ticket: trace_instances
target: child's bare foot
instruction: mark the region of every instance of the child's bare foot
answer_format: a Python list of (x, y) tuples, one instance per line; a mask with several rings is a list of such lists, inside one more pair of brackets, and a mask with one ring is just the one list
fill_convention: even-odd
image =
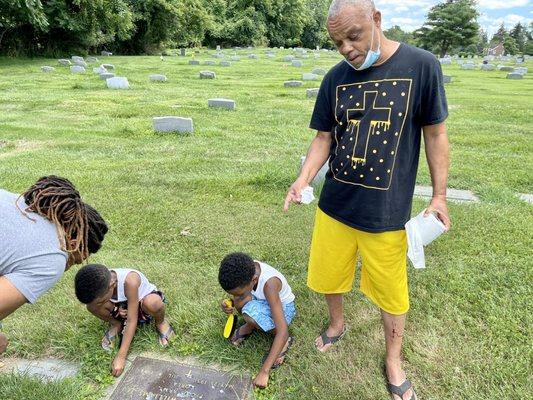
[(241, 345), (253, 332), (254, 331), (254, 327), (250, 324), (249, 323), (245, 323), (245, 324), (238, 328), (230, 339), (230, 341), (233, 345), (237, 347)]
[(175, 335), (174, 329), (172, 327), (169, 322), (165, 319), (162, 323), (158, 324), (156, 324), (156, 329), (158, 333), (159, 337), (159, 342), (161, 346), (166, 347), (174, 337)]
[(104, 335), (102, 339), (101, 344), (102, 348), (106, 351), (111, 351), (117, 338), (122, 326), (121, 322), (117, 321), (116, 322), (112, 322), (111, 321), (110, 326)]

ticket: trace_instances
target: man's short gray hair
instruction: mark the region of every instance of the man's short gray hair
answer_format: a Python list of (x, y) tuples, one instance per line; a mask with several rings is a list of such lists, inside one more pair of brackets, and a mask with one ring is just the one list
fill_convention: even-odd
[(370, 18), (375, 10), (374, 0), (333, 0), (330, 6), (328, 16), (329, 19), (334, 19), (338, 17), (341, 11), (344, 7), (352, 5), (353, 6), (359, 6), (363, 8), (367, 13)]

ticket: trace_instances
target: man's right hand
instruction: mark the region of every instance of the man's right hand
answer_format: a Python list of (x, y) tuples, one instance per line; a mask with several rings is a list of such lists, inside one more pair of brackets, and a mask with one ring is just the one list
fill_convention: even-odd
[(9, 341), (5, 335), (1, 333), (0, 334), (0, 354), (3, 354), (6, 350), (7, 347), (9, 343)]
[(233, 314), (235, 309), (234, 308), (231, 301), (226, 299), (221, 302), (221, 307), (223, 312), (229, 315), (229, 314)]
[(303, 179), (299, 177), (291, 186), (288, 191), (285, 201), (284, 206), (284, 211), (288, 213), (290, 203), (301, 204), (301, 194), (303, 189), (308, 186), (308, 183)]

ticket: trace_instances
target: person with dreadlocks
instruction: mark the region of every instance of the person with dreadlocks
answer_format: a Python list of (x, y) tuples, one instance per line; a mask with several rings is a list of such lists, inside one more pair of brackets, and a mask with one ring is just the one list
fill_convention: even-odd
[[(59, 280), (63, 273), (73, 265), (82, 263), (89, 255), (98, 252), (108, 228), (104, 220), (94, 208), (83, 202), (79, 193), (69, 180), (55, 176), (45, 176), (40, 179), (21, 195), (16, 194), (0, 189), (0, 322), (25, 303), (33, 303)], [(6, 336), (0, 332), (0, 354), (4, 352), (8, 344)]]

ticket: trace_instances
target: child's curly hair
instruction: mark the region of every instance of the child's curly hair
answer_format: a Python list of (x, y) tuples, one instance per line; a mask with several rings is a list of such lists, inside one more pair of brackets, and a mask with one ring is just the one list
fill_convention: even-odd
[(255, 264), (252, 258), (244, 253), (236, 252), (227, 255), (222, 261), (220, 266), (218, 279), (221, 286), (225, 291), (233, 290), (233, 289), (241, 287), (251, 282), (255, 273)]

